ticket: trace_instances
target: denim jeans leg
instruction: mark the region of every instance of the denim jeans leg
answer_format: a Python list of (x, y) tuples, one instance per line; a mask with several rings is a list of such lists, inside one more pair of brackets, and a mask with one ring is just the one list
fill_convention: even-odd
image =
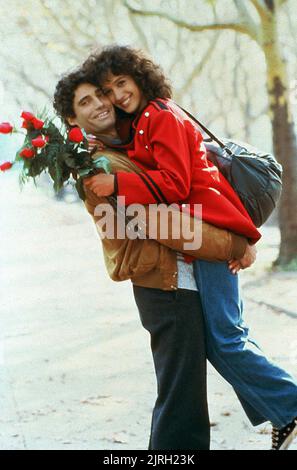
[(283, 427), (297, 416), (297, 383), (292, 376), (278, 366), (267, 359), (255, 341), (250, 338), (249, 330), (242, 318), (243, 308), (238, 280), (238, 276), (231, 273), (227, 263), (217, 263), (198, 260), (194, 262), (195, 279), (200, 292), (205, 322), (207, 353), (209, 359), (220, 373), (233, 387), (243, 400), (243, 404), (248, 404), (251, 408), (246, 410), (249, 414), (252, 409), (256, 410), (252, 421), (270, 420), (276, 427)]

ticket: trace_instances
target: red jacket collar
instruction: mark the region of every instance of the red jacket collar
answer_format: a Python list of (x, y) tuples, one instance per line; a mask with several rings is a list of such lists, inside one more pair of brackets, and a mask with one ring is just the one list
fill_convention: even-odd
[(112, 148), (127, 150), (132, 149), (134, 145), (133, 139), (134, 139), (135, 130), (137, 129), (138, 122), (141, 117), (146, 110), (152, 106), (156, 109), (160, 110), (168, 107), (170, 100), (158, 98), (155, 100), (150, 100), (145, 108), (140, 113), (136, 115), (132, 115), (118, 116), (116, 123), (116, 128), (120, 138), (124, 143), (119, 145), (112, 145)]

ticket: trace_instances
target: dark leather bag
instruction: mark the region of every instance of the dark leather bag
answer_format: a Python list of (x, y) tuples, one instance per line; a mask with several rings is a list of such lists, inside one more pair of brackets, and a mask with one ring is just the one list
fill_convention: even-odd
[(276, 160), (272, 154), (263, 152), (245, 143), (227, 139), (219, 139), (205, 126), (189, 113), (185, 109), (181, 108), (210, 138), (203, 140), (207, 151), (207, 158), (214, 163), (229, 182), (240, 198), (256, 227), (260, 227), (268, 219), (275, 207), (281, 195), (282, 187), (282, 167)]

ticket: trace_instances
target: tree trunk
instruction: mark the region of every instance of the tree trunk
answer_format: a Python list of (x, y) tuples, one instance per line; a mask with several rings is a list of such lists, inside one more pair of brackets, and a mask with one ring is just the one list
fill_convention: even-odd
[(266, 20), (263, 25), (263, 30), (262, 45), (266, 60), (267, 68), (267, 81), (268, 89), (270, 114), (272, 126), (274, 154), (283, 167), (283, 189), (279, 209), (279, 223), (281, 235), (281, 242), (279, 255), (274, 264), (283, 266), (297, 260), (297, 147), (296, 134), (294, 128), (294, 124), (290, 110), (289, 93), (289, 84), (285, 65), (279, 45), (278, 38), (276, 18), (276, 14), (271, 14)]

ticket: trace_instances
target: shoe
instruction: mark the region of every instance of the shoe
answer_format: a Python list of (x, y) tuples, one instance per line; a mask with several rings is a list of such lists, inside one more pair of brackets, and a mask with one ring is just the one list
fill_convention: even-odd
[(297, 435), (297, 416), (295, 419), (284, 427), (280, 429), (278, 429), (273, 426), (272, 431), (272, 446), (271, 450), (287, 450), (292, 443), (294, 439)]

